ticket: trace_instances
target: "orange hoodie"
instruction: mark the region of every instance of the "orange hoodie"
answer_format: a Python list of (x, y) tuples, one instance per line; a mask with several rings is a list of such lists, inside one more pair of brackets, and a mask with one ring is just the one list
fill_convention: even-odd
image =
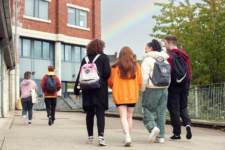
[(118, 66), (115, 68), (111, 68), (111, 74), (109, 79), (108, 80), (108, 85), (112, 90), (114, 102), (116, 104), (125, 104), (136, 103), (138, 100), (138, 94), (139, 88), (142, 82), (142, 75), (140, 66), (137, 63), (136, 77), (135, 79), (121, 79), (119, 74), (118, 71), (119, 70)]

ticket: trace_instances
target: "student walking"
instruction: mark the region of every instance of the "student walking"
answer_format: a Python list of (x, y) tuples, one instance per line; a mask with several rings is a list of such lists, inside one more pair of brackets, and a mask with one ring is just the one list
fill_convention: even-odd
[[(86, 125), (88, 134), (88, 138), (87, 143), (92, 144), (93, 140), (94, 115), (96, 114), (97, 118), (98, 136), (98, 143), (101, 147), (106, 145), (106, 143), (104, 139), (105, 117), (105, 112), (108, 108), (108, 92), (107, 79), (109, 78), (111, 70), (110, 69), (109, 59), (108, 56), (103, 53), (104, 48), (105, 44), (102, 40), (98, 39), (93, 39), (87, 46), (87, 56), (82, 60), (81, 65), (80, 71), (75, 84), (74, 91), (74, 99), (77, 100), (79, 99), (79, 93), (81, 89), (82, 91), (83, 110), (86, 112)], [(96, 80), (95, 82), (87, 82), (82, 79), (87, 79), (93, 75), (93, 73)]]
[(114, 103), (116, 104), (118, 111), (120, 115), (121, 124), (123, 131), (125, 135), (125, 141), (124, 146), (130, 146), (131, 142), (131, 137), (130, 137), (132, 126), (132, 114), (134, 110), (135, 105), (138, 100), (138, 93), (142, 80), (142, 75), (140, 66), (139, 66), (134, 57), (134, 55), (130, 47), (123, 47), (120, 52), (119, 56), (119, 60), (112, 66), (110, 78), (108, 80), (108, 85), (112, 90)]
[(32, 110), (33, 106), (31, 94), (31, 92), (32, 89), (35, 89), (36, 93), (38, 90), (36, 83), (32, 80), (31, 79), (31, 72), (28, 71), (24, 73), (24, 79), (21, 83), (20, 86), (21, 94), (21, 98), (22, 108), (23, 106), (22, 114), (24, 122), (24, 124), (26, 123), (27, 113), (28, 111), (28, 124), (31, 125), (32, 125), (32, 114), (33, 116)]
[(186, 129), (187, 133), (186, 136), (187, 140), (192, 138), (191, 127), (191, 121), (188, 114), (187, 110), (188, 98), (188, 93), (190, 84), (191, 76), (191, 70), (189, 56), (182, 50), (177, 48), (177, 37), (172, 35), (169, 36), (165, 37), (165, 46), (169, 56), (168, 61), (171, 67), (171, 83), (168, 89), (168, 102), (167, 107), (169, 111), (173, 129), (173, 133), (174, 135), (169, 139), (174, 140), (181, 140), (180, 133), (181, 135), (180, 116)]
[(41, 87), (45, 97), (45, 102), (47, 113), (48, 121), (48, 125), (50, 126), (54, 124), (55, 124), (55, 110), (57, 102), (57, 93), (61, 88), (62, 86), (60, 81), (58, 77), (55, 75), (54, 71), (54, 67), (54, 66), (52, 65), (48, 66), (48, 72), (43, 78), (41, 83)]
[[(144, 116), (143, 121), (144, 125), (149, 132), (150, 133), (149, 140), (151, 142), (160, 143), (164, 143), (165, 133), (165, 119), (167, 102), (168, 94), (168, 88), (170, 77), (170, 67), (167, 61), (169, 57), (169, 55), (164, 52), (161, 52), (161, 46), (157, 40), (152, 40), (152, 42), (150, 42), (146, 45), (145, 50), (146, 55), (143, 58), (143, 60), (141, 66), (143, 79), (142, 84), (140, 89), (143, 94), (143, 99), (142, 104), (144, 112)], [(153, 71), (156, 71), (153, 69), (157, 69), (155, 65), (156, 61), (164, 62), (166, 67), (164, 69), (164, 73), (167, 73), (168, 77), (167, 78), (168, 84), (166, 85), (155, 85), (152, 80), (153, 76)], [(156, 121), (155, 123), (154, 114), (156, 111)]]

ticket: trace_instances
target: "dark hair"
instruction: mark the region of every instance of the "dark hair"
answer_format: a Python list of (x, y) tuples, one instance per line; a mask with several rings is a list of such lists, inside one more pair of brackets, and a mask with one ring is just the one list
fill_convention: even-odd
[(24, 79), (30, 79), (31, 77), (31, 72), (28, 71), (24, 73)]
[(87, 53), (88, 54), (96, 54), (103, 53), (103, 52), (105, 45), (105, 44), (102, 40), (98, 39), (92, 39), (94, 40), (90, 41), (88, 45), (86, 46), (87, 50), (86, 49)]
[(173, 35), (169, 35), (171, 36), (167, 36), (166, 35), (165, 40), (167, 40), (168, 43), (171, 43), (175, 46), (177, 46), (177, 37)]
[(161, 46), (159, 42), (157, 40), (153, 39), (152, 42), (147, 43), (148, 48), (149, 47), (152, 47), (153, 51), (156, 51), (161, 52), (162, 47)]
[(119, 67), (119, 71), (118, 73), (120, 74), (120, 78), (123, 79), (134, 79), (136, 78), (136, 74), (135, 74), (137, 67), (137, 63), (134, 57), (135, 55), (134, 56), (133, 52), (130, 47), (129, 47), (126, 46), (122, 48), (120, 52), (118, 61), (112, 66), (114, 68), (118, 66)]
[(49, 72), (53, 72), (54, 71), (54, 67), (55, 66), (52, 65), (48, 66), (48, 70)]

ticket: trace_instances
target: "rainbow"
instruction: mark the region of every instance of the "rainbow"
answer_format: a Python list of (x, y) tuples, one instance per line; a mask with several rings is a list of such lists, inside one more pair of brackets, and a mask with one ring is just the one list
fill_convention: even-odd
[[(142, 6), (126, 15), (126, 16), (120, 18), (120, 19), (109, 26), (107, 26), (107, 30), (102, 35), (102, 39), (107, 42), (111, 42), (119, 36), (127, 32), (132, 30), (132, 29), (136, 28), (141, 25), (149, 21), (155, 13), (159, 12), (160, 8), (161, 7), (156, 6), (151, 2), (153, 1), (148, 0), (148, 2), (142, 4)], [(165, 0), (157, 0), (157, 2), (165, 2)], [(145, 31), (148, 32), (150, 32), (150, 28), (149, 31)]]

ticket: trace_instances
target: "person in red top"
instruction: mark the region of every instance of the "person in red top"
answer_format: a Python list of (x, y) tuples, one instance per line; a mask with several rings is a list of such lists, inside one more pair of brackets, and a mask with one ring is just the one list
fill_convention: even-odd
[(58, 77), (55, 75), (54, 70), (54, 66), (51, 65), (47, 67), (49, 72), (44, 76), (42, 80), (41, 87), (45, 97), (45, 101), (47, 113), (47, 117), (49, 118), (48, 123), (50, 127), (53, 123), (54, 125), (55, 115), (55, 110), (57, 101), (57, 93), (61, 88), (62, 86), (60, 81)]
[[(183, 124), (186, 128), (187, 133), (186, 136), (187, 140), (192, 138), (191, 127), (190, 128), (191, 121), (187, 111), (188, 97), (188, 93), (190, 84), (191, 76), (191, 70), (189, 56), (182, 50), (177, 48), (177, 37), (173, 35), (169, 36), (165, 37), (165, 45), (167, 52), (172, 52), (176, 55), (183, 57), (186, 63), (188, 70), (189, 81), (185, 82), (181, 85), (178, 85), (171, 83), (168, 89), (168, 98), (167, 107), (169, 111), (173, 129), (173, 133), (174, 135), (169, 139), (172, 140), (181, 140), (180, 133), (181, 135), (180, 117), (182, 118)], [(171, 67), (171, 75), (173, 71), (173, 58), (172, 54), (168, 53), (169, 57), (167, 60), (169, 63)], [(171, 81), (173, 81), (173, 76), (171, 76)]]

